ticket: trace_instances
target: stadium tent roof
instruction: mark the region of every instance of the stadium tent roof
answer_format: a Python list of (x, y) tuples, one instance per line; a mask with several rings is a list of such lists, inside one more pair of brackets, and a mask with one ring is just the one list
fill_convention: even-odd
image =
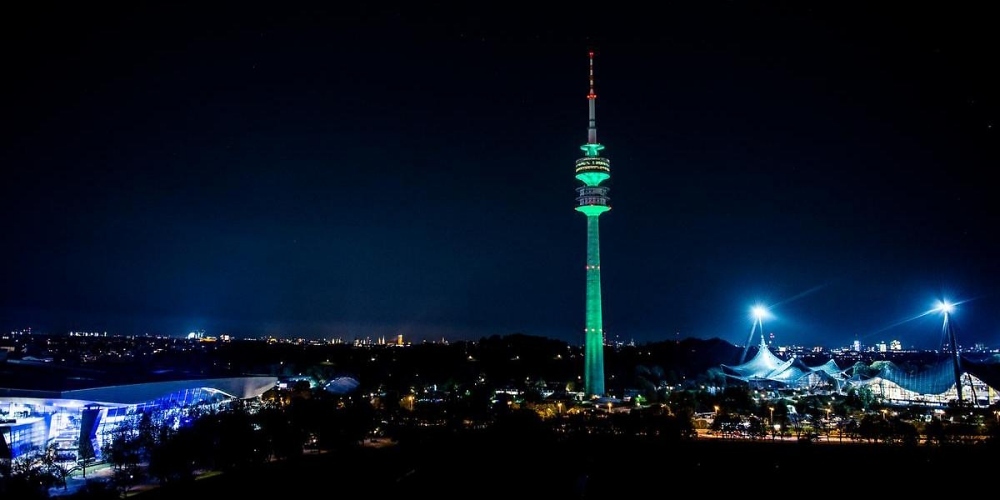
[(812, 368), (813, 371), (818, 372), (823, 372), (831, 376), (839, 378), (844, 376), (844, 370), (842, 370), (832, 358), (825, 363), (821, 365)]
[[(908, 392), (921, 395), (939, 395), (954, 390), (956, 386), (955, 365), (954, 359), (950, 354), (944, 353), (939, 360), (927, 364), (901, 366), (889, 360), (877, 361), (869, 366), (859, 363), (852, 367), (850, 381), (851, 385), (873, 385), (883, 381), (889, 382)], [(962, 356), (959, 362), (959, 379), (964, 380), (970, 375), (991, 388), (1000, 387), (1000, 366), (995, 359), (979, 360)]]
[(784, 363), (767, 376), (769, 380), (786, 383), (794, 383), (803, 377), (814, 371), (798, 358), (791, 358)]
[[(808, 366), (799, 358), (783, 360), (772, 353), (762, 339), (755, 356), (748, 361), (738, 365), (721, 365), (722, 371), (726, 377), (746, 382), (763, 383), (768, 382), (783, 386), (791, 386), (815, 383), (816, 377), (834, 382), (838, 388), (856, 386), (868, 386), (885, 381), (916, 395), (938, 396), (956, 390), (955, 368), (955, 360), (949, 353), (943, 353), (933, 361), (916, 364), (899, 365), (889, 360), (880, 360), (867, 365), (859, 361), (846, 370), (841, 369), (833, 359), (817, 366)], [(963, 355), (959, 361), (961, 378), (971, 375), (990, 387), (1000, 387), (1000, 355), (982, 359)]]
[(773, 354), (767, 347), (762, 339), (761, 343), (754, 357), (742, 364), (733, 366), (724, 364), (722, 366), (724, 372), (731, 377), (746, 380), (756, 378), (766, 378), (785, 364), (785, 362)]
[(880, 379), (889, 381), (908, 391), (920, 394), (942, 394), (955, 386), (955, 374), (953, 361), (949, 359), (943, 359), (933, 364), (908, 370), (903, 369), (891, 361), (884, 361), (872, 366), (878, 368), (877, 372), (871, 377), (862, 377), (861, 380)]
[(772, 353), (762, 338), (756, 353), (749, 361), (735, 366), (723, 364), (721, 367), (724, 374), (728, 377), (747, 382), (772, 382), (784, 385), (793, 385), (813, 375), (818, 375), (826, 380), (844, 381), (845, 375), (833, 359), (817, 366), (808, 366), (801, 359), (794, 357), (788, 360), (783, 360)]

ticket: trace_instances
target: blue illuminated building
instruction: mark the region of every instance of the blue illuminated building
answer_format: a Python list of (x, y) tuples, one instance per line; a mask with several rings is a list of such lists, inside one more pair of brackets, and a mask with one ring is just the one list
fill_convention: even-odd
[[(6, 372), (25, 370), (60, 372), (58, 378), (75, 388), (62, 390), (55, 388), (36, 389), (24, 388), (0, 388), (0, 456), (14, 459), (31, 452), (53, 448), (61, 461), (75, 461), (89, 455), (100, 460), (105, 439), (131, 417), (154, 411), (167, 424), (176, 427), (182, 426), (194, 408), (216, 408), (230, 400), (256, 398), (277, 385), (279, 379), (269, 376), (252, 376), (175, 380), (164, 380), (118, 385), (103, 385), (100, 379), (87, 380), (78, 373), (56, 366), (41, 366), (46, 362), (7, 360), (4, 368)], [(46, 386), (40, 379), (39, 386)]]

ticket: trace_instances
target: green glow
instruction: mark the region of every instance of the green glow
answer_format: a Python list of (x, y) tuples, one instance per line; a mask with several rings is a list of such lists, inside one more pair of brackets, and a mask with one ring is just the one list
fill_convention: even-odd
[(580, 149), (584, 151), (587, 156), (591, 157), (595, 157), (599, 156), (599, 152), (604, 149), (604, 146), (598, 143), (590, 143), (580, 146)]
[(588, 218), (593, 217), (595, 218), (606, 211), (610, 210), (610, 207), (603, 205), (585, 205), (581, 206), (575, 207), (576, 210), (588, 216)]
[[(603, 396), (605, 392), (604, 381), (604, 342), (602, 308), (600, 266), (599, 232), (598, 217), (604, 210), (600, 210), (594, 215), (587, 214), (587, 245), (585, 347), (585, 388), (587, 396)], [(586, 208), (609, 208), (608, 207), (576, 207), (581, 211)]]
[(576, 178), (582, 182), (587, 186), (596, 186), (610, 177), (610, 162), (605, 158), (597, 156), (589, 156), (589, 152), (587, 156), (577, 159), (575, 163), (575, 168)]
[(610, 177), (610, 174), (603, 172), (582, 172), (576, 174), (576, 178), (588, 186), (597, 186), (602, 182)]

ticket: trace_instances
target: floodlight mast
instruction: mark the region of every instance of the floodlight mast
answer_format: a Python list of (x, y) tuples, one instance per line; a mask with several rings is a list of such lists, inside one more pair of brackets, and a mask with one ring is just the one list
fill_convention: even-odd
[(750, 344), (751, 344), (754, 332), (759, 326), (761, 334), (761, 343), (764, 344), (764, 338), (762, 322), (762, 318), (767, 314), (767, 310), (762, 306), (754, 306), (751, 311), (754, 317), (754, 322), (747, 340), (744, 346), (739, 362), (739, 364), (743, 364), (746, 360), (746, 358)]
[(952, 356), (958, 403), (960, 408), (963, 403), (963, 394), (961, 380), (961, 372), (960, 357), (957, 346), (957, 342), (950, 319), (950, 312), (954, 310), (954, 306), (946, 301), (942, 301), (936, 309), (943, 313), (942, 333), (947, 336)]

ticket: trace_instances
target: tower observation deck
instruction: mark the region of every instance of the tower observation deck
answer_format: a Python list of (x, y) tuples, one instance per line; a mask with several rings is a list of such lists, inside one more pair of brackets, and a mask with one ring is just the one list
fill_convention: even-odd
[(600, 155), (605, 146), (597, 142), (595, 109), (596, 97), (594, 82), (594, 51), (589, 51), (589, 92), (587, 96), (589, 108), (588, 141), (581, 148), (585, 155), (575, 161), (575, 177), (584, 184), (576, 189), (578, 194), (576, 210), (584, 214), (587, 221), (586, 292), (585, 317), (585, 395), (591, 398), (605, 396), (604, 360), (604, 339), (600, 263), (599, 228), (599, 216), (610, 209), (608, 193), (609, 187), (599, 185), (610, 178), (610, 161)]

